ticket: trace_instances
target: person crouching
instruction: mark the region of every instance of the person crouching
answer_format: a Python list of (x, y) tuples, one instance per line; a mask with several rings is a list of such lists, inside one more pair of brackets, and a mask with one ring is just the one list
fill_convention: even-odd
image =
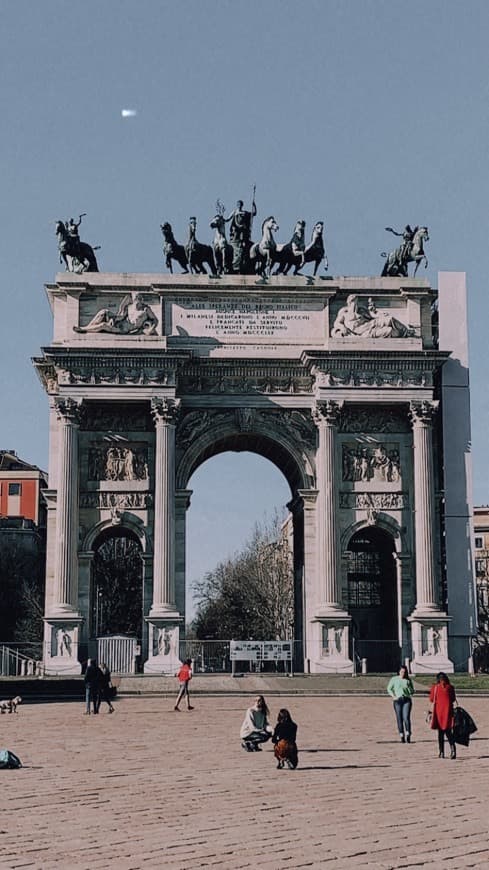
[(261, 751), (260, 744), (269, 740), (272, 736), (272, 729), (268, 722), (269, 710), (264, 697), (261, 695), (256, 697), (254, 705), (247, 710), (240, 730), (241, 744), (242, 748), (248, 751)]
[(298, 751), (296, 742), (297, 726), (293, 721), (287, 709), (281, 709), (278, 714), (277, 723), (274, 730), (272, 741), (275, 745), (274, 752), (277, 763), (277, 768), (282, 769), (286, 763), (289, 769), (295, 769), (298, 764)]

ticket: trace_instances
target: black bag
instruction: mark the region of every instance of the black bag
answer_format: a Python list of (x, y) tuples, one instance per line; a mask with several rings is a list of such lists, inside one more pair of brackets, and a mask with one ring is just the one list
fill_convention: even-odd
[(7, 749), (0, 749), (0, 769), (12, 769), (21, 768), (22, 764), (20, 760), (14, 753)]
[(461, 745), (468, 746), (470, 739), (470, 735), (478, 731), (474, 721), (468, 712), (461, 707), (457, 707), (454, 712), (454, 717), (453, 736), (455, 742)]

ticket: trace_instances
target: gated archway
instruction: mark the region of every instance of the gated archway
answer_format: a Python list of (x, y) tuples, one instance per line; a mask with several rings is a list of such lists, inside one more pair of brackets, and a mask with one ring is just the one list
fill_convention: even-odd
[(347, 587), (347, 607), (352, 619), (352, 644), (357, 657), (367, 659), (369, 671), (381, 671), (398, 667), (401, 659), (401, 650), (399, 644), (397, 574), (396, 570), (394, 541), (389, 533), (378, 527), (366, 526), (352, 536), (344, 555)]
[(143, 563), (140, 542), (132, 532), (122, 527), (112, 527), (103, 531), (95, 541), (92, 565), (90, 608), (90, 633), (92, 638), (120, 634), (127, 635), (141, 640), (143, 629), (143, 614), (142, 610), (143, 590)]

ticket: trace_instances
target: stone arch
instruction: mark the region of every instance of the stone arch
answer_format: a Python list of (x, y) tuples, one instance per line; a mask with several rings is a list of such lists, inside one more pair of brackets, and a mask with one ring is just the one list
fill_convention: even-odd
[(344, 552), (352, 538), (359, 530), (377, 527), (386, 532), (392, 537), (396, 554), (399, 555), (402, 553), (406, 556), (406, 540), (403, 528), (397, 521), (397, 520), (388, 514), (382, 512), (376, 514), (375, 522), (370, 522), (368, 518), (363, 519), (350, 524), (345, 528), (341, 535), (341, 551)]
[(103, 531), (112, 528), (120, 528), (125, 529), (129, 532), (134, 534), (139, 541), (143, 554), (146, 555), (152, 551), (152, 543), (147, 529), (139, 518), (132, 514), (124, 512), (120, 523), (114, 523), (112, 519), (113, 518), (102, 520), (90, 527), (83, 537), (80, 549), (82, 552), (89, 553), (93, 551), (94, 544)]
[(176, 476), (176, 489), (187, 489), (189, 479), (199, 466), (208, 459), (223, 452), (230, 451), (240, 452), (247, 451), (255, 453), (270, 460), (284, 475), (294, 496), (298, 490), (310, 489), (314, 485), (315, 473), (312, 445), (301, 444), (300, 438), (295, 444), (290, 434), (281, 431), (270, 414), (270, 426), (267, 427), (261, 423), (243, 431), (233, 423), (232, 417), (220, 425), (213, 426), (195, 438), (183, 449), (177, 465)]

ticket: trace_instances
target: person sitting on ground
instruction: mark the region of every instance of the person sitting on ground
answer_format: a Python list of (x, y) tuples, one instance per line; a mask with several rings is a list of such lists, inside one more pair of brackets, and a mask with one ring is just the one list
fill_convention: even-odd
[(297, 725), (293, 721), (288, 710), (284, 708), (279, 711), (277, 721), (272, 738), (272, 742), (275, 746), (274, 751), (278, 769), (283, 768), (286, 762), (289, 769), (295, 769), (298, 764), (298, 753), (296, 741)]
[(249, 752), (254, 751), (261, 751), (260, 744), (269, 740), (272, 736), (272, 729), (268, 722), (269, 710), (264, 697), (261, 695), (256, 697), (255, 701), (253, 706), (247, 709), (240, 731), (241, 743), (242, 748)]

